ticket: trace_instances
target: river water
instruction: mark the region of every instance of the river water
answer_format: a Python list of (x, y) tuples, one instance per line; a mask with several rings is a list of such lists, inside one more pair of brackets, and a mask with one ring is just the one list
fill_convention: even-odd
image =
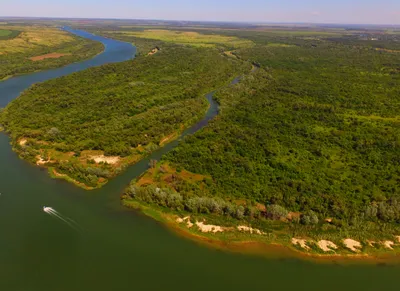
[[(162, 225), (138, 213), (124, 208), (120, 205), (119, 196), (131, 179), (146, 170), (150, 158), (158, 159), (180, 142), (175, 141), (130, 168), (101, 189), (89, 192), (63, 181), (51, 179), (45, 170), (32, 166), (17, 157), (9, 145), (9, 139), (4, 133), (0, 136), (0, 290), (13, 291), (114, 290), (293, 290), (400, 290), (400, 268), (391, 266), (316, 264), (310, 262), (280, 257), (268, 258), (222, 252), (204, 247), (175, 235)], [(63, 68), (13, 78), (0, 83), (0, 106), (4, 106), (32, 84), (68, 74), (94, 66), (110, 62), (117, 62), (132, 59), (136, 49), (129, 44), (104, 38), (80, 31), (75, 31), (67, 28), (70, 32), (105, 43), (105, 52), (89, 61), (73, 64)], [(211, 102), (211, 107), (204, 120), (184, 133), (192, 133), (206, 124), (217, 112), (217, 105)], [(42, 211), (44, 206), (52, 207), (59, 216)], [(212, 93), (206, 97), (211, 101)]]

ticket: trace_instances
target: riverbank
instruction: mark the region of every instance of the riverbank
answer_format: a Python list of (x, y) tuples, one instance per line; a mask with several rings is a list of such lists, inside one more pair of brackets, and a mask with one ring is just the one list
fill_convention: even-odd
[[(70, 154), (61, 154), (61, 158), (67, 156), (67, 159), (63, 160), (58, 160), (54, 159), (50, 156), (46, 157), (45, 161), (41, 162), (44, 158), (40, 158), (36, 162), (32, 162), (31, 164), (47, 168), (51, 178), (63, 180), (73, 184), (78, 187), (89, 191), (101, 188), (107, 184), (112, 179), (123, 172), (129, 167), (148, 157), (151, 153), (145, 151), (144, 147), (138, 147), (138, 154), (129, 156), (122, 158), (118, 156), (113, 157), (105, 156), (101, 153), (96, 156), (84, 155), (78, 158), (74, 157)], [(99, 177), (95, 185), (91, 186), (77, 180), (67, 174), (58, 172), (54, 165), (61, 163), (70, 163), (72, 158), (76, 160), (81, 159), (80, 165), (85, 166), (92, 166), (97, 165), (101, 167), (96, 169), (102, 170), (102, 166), (106, 166), (106, 170), (110, 172), (112, 176), (106, 177)], [(159, 146), (155, 149), (158, 150), (178, 139), (186, 128), (182, 126), (179, 132), (175, 132), (167, 136), (161, 140)], [(17, 153), (21, 155), (21, 151), (14, 148)]]
[[(16, 127), (16, 132), (7, 126), (16, 115), (21, 113), (15, 105), (16, 112), (3, 118), (6, 130), (12, 137), (13, 150), (17, 152), (21, 158), (39, 166), (50, 168), (50, 175), (54, 178), (63, 179), (86, 190), (92, 190), (102, 187), (111, 179), (122, 173), (130, 166), (151, 155), (184, 135), (184, 132), (192, 133), (205, 126), (210, 119), (218, 114), (218, 104), (213, 100), (213, 96), (216, 91), (229, 85), (237, 83), (238, 78), (233, 77), (249, 71), (250, 65), (233, 63), (225, 59), (221, 60), (215, 51), (203, 51), (202, 53), (216, 59), (227, 67), (219, 79), (213, 78), (204, 85), (204, 80), (193, 81), (189, 74), (185, 74), (188, 84), (196, 89), (184, 89), (177, 90), (170, 77), (160, 81), (162, 87), (171, 86), (177, 93), (171, 92), (171, 98), (188, 98), (188, 100), (178, 101), (170, 105), (151, 108), (144, 112), (136, 102), (126, 107), (134, 106), (135, 109), (130, 109), (125, 113), (127, 117), (120, 120), (115, 119), (102, 119), (103, 124), (96, 129), (105, 131), (103, 125), (109, 129), (112, 122), (118, 127), (128, 120), (134, 127), (135, 134), (126, 130), (124, 140), (119, 136), (112, 140), (109, 136), (115, 134), (109, 130), (101, 135), (110, 143), (103, 147), (97, 144), (103, 140), (91, 138), (95, 133), (86, 133), (89, 139), (83, 139), (81, 134), (77, 137), (82, 139), (81, 144), (74, 144), (70, 141), (62, 143), (69, 135), (68, 131), (70, 127), (65, 127), (66, 120), (61, 124), (55, 124), (48, 130), (45, 123), (40, 125), (43, 129), (41, 135), (25, 129), (31, 127), (30, 123), (23, 126), (20, 118)], [(147, 90), (145, 84), (149, 82), (146, 78), (152, 74), (148, 73), (136, 78), (143, 78), (135, 81), (128, 77), (126, 81), (128, 86), (135, 87), (135, 95)], [(156, 72), (155, 66), (148, 66), (148, 62), (144, 57), (137, 59), (136, 66), (144, 65)], [(201, 60), (197, 50), (185, 50), (181, 53), (188, 53), (187, 58), (197, 57)], [(165, 66), (165, 55), (162, 60), (154, 59), (155, 65)], [(42, 85), (35, 89), (49, 95), (49, 90)], [(129, 63), (120, 65), (122, 73), (125, 69), (133, 70)], [(205, 70), (199, 65), (200, 74), (210, 75), (210, 70)], [(93, 103), (92, 107), (97, 106), (101, 99), (95, 102), (90, 98)], [(81, 116), (95, 114), (84, 111)], [(80, 78), (75, 78), (69, 82), (79, 82)], [(126, 103), (130, 104), (132, 98), (127, 98)], [(159, 119), (163, 119), (160, 125), (156, 126)], [(121, 95), (126, 93), (127, 89), (123, 88)], [(94, 147), (103, 150), (87, 150)], [(114, 139), (118, 138), (121, 142), (117, 144)], [(34, 98), (41, 98), (42, 94), (38, 94)], [(207, 94), (212, 88), (217, 88), (212, 92)], [(154, 122), (145, 121), (155, 118)], [(174, 49), (170, 53), (174, 58)], [(218, 71), (224, 68), (216, 66)], [(76, 107), (77, 112), (83, 107)], [(132, 116), (132, 111), (139, 111)], [(200, 81), (200, 87), (195, 84)], [(142, 127), (145, 130), (135, 130)], [(5, 111), (10, 110), (11, 104)], [(33, 112), (42, 112), (37, 109)]]
[(104, 52), (105, 48), (102, 44), (102, 49), (97, 51), (95, 54), (87, 56), (84, 57), (71, 62), (65, 63), (61, 65), (50, 66), (42, 69), (29, 72), (5, 76), (4, 78), (0, 79), (0, 83), (8, 80), (12, 78), (25, 76), (30, 74), (42, 72), (55, 69), (62, 68), (68, 66), (72, 64), (77, 64), (81, 62), (87, 61), (95, 57), (100, 55)]
[[(306, 245), (301, 246), (297, 243), (303, 240), (291, 237), (290, 233), (274, 232), (264, 232), (264, 230), (254, 228), (245, 222), (237, 220), (236, 225), (229, 223), (226, 225), (219, 225), (211, 224), (209, 215), (197, 215), (193, 216), (188, 213), (169, 211), (158, 206), (145, 204), (135, 200), (122, 199), (122, 204), (127, 207), (136, 210), (166, 226), (178, 235), (184, 237), (202, 245), (215, 249), (224, 251), (268, 257), (269, 258), (292, 259), (298, 259), (322, 263), (332, 263), (355, 264), (361, 263), (372, 264), (396, 264), (400, 263), (400, 236), (396, 238), (397, 241), (390, 245), (391, 249), (384, 242), (376, 242), (376, 247), (372, 247), (370, 241), (361, 241), (361, 249), (353, 251), (349, 250), (350, 245), (346, 248), (344, 243), (334, 241), (337, 248), (328, 252), (324, 252), (320, 246), (328, 241), (322, 240), (316, 241), (309, 238)], [(380, 243), (381, 247), (377, 246)]]

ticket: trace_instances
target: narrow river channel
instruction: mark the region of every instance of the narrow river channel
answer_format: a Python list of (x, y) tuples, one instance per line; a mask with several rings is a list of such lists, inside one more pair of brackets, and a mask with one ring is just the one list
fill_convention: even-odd
[[(157, 159), (177, 145), (179, 140), (172, 142), (148, 158), (133, 166), (99, 190), (89, 192), (63, 181), (51, 179), (45, 170), (37, 168), (18, 158), (11, 148), (7, 134), (0, 134), (0, 290), (8, 291), (121, 290), (399, 290), (400, 267), (377, 265), (352, 265), (318, 264), (289, 258), (279, 255), (269, 258), (221, 252), (201, 246), (191, 241), (178, 237), (162, 225), (134, 211), (121, 207), (119, 199), (121, 192), (130, 180), (147, 169), (149, 159)], [(64, 28), (72, 33), (101, 42), (105, 45), (105, 51), (93, 59), (61, 68), (12, 78), (0, 83), (0, 107), (4, 107), (31, 85), (105, 63), (127, 61), (135, 55), (135, 48), (130, 44), (104, 38), (80, 31)], [(207, 97), (212, 105), (204, 119), (183, 134), (191, 134), (203, 126), (218, 112), (211, 93)], [(48, 212), (43, 211), (43, 206), (52, 207)]]

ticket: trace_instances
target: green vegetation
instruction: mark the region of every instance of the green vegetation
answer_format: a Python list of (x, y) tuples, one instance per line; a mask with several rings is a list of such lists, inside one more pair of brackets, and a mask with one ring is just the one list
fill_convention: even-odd
[(1, 115), (1, 123), (12, 138), (14, 147), (22, 157), (32, 162), (53, 167), (52, 174), (61, 177), (70, 176), (79, 186), (98, 187), (105, 183), (107, 179), (119, 173), (128, 165), (133, 163), (176, 137), (186, 128), (204, 116), (208, 105), (203, 95), (225, 84), (245, 70), (249, 70), (249, 64), (243, 64), (236, 60), (224, 57), (217, 49), (189, 48), (165, 44), (159, 53), (150, 57), (140, 57), (132, 61), (98, 67), (36, 85), (10, 104)]
[(154, 39), (149, 39), (132, 36), (128, 34), (119, 32), (120, 31), (106, 31), (95, 29), (87, 29), (87, 31), (89, 31), (95, 34), (100, 35), (121, 41), (133, 43), (133, 44), (136, 48), (136, 55), (139, 56), (148, 55), (149, 52), (156, 47), (162, 47), (166, 45), (165, 43), (160, 40)]
[[(125, 201), (138, 200), (145, 204), (168, 208), (170, 198), (188, 213), (199, 213), (217, 216), (226, 215), (225, 207), (236, 209), (241, 206), (245, 212), (244, 219), (266, 230), (275, 219), (284, 220), (282, 228), (292, 234), (323, 238), (339, 239), (351, 235), (359, 240), (380, 237), (391, 238), (400, 232), (400, 117), (399, 56), (395, 53), (377, 50), (370, 42), (348, 35), (330, 40), (330, 35), (314, 39), (265, 33), (233, 32), (254, 42), (256, 46), (239, 49), (233, 52), (238, 58), (251, 61), (261, 67), (259, 71), (244, 77), (237, 86), (225, 88), (217, 93), (216, 97), (221, 106), (220, 116), (199, 132), (186, 138), (180, 145), (164, 158), (158, 167), (169, 165), (177, 170), (173, 178), (164, 179), (161, 171), (154, 174), (150, 184), (141, 184), (139, 179), (125, 192)], [(189, 182), (180, 176), (182, 169), (208, 178)], [(163, 189), (171, 189), (175, 193), (160, 200), (153, 186)], [(379, 42), (379, 46), (392, 49), (398, 46), (389, 40)], [(272, 205), (279, 208), (280, 216), (271, 215), (270, 210)], [(187, 205), (201, 200), (200, 206), (193, 209)], [(262, 212), (257, 211), (261, 205), (265, 208)]]
[[(0, 116), (0, 122), (11, 135), (14, 147), (23, 158), (53, 167), (51, 171), (55, 177), (66, 178), (82, 187), (99, 187), (123, 169), (179, 135), (185, 129), (204, 116), (207, 106), (204, 94), (218, 88), (215, 98), (220, 105), (220, 114), (202, 130), (188, 137), (159, 162), (153, 160), (149, 170), (129, 185), (122, 197), (124, 204), (134, 207), (140, 205), (157, 216), (161, 214), (191, 216), (193, 220), (231, 227), (246, 224), (261, 230), (266, 236), (252, 238), (256, 240), (289, 244), (292, 237), (305, 237), (310, 240), (329, 239), (341, 247), (343, 238), (349, 237), (362, 241), (364, 251), (370, 251), (367, 240), (394, 240), (394, 236), (400, 235), (400, 59), (397, 35), (351, 31), (240, 30), (179, 28), (167, 29), (150, 29), (142, 27), (119, 28), (106, 26), (91, 28), (93, 32), (136, 44), (140, 55), (136, 60), (92, 69), (35, 86), (9, 105)], [(231, 78), (245, 73), (239, 84), (222, 88)], [(161, 48), (155, 55), (148, 55), (153, 48)], [(249, 62), (253, 64), (254, 70), (249, 74)], [(236, 235), (225, 234), (220, 237), (232, 238)], [(245, 241), (246, 235), (240, 234), (240, 239)]]
[(0, 40), (4, 40), (11, 39), (17, 37), (20, 33), (20, 31), (14, 30), (8, 30), (0, 29)]
[(242, 39), (232, 36), (224, 36), (216, 34), (211, 34), (207, 35), (198, 33), (199, 32), (187, 31), (161, 30), (162, 29), (147, 29), (142, 31), (120, 31), (119, 34), (123, 35), (132, 36), (137, 38), (152, 39), (179, 44), (194, 46), (199, 47), (211, 47), (222, 46), (232, 48), (232, 49), (244, 47), (250, 47), (254, 44), (250, 41)]
[(100, 43), (80, 38), (61, 30), (57, 28), (23, 25), (21, 26), (6, 26), (0, 30), (0, 80), (10, 76), (63, 66), (78, 61), (89, 58), (99, 53), (103, 50), (103, 45)]

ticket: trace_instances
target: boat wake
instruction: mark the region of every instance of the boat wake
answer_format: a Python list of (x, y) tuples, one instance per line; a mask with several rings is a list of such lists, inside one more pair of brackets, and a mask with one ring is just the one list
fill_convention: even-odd
[(43, 211), (52, 216), (62, 221), (72, 228), (79, 231), (79, 226), (75, 221), (68, 217), (62, 215), (54, 209), (53, 208), (44, 206), (43, 209)]

